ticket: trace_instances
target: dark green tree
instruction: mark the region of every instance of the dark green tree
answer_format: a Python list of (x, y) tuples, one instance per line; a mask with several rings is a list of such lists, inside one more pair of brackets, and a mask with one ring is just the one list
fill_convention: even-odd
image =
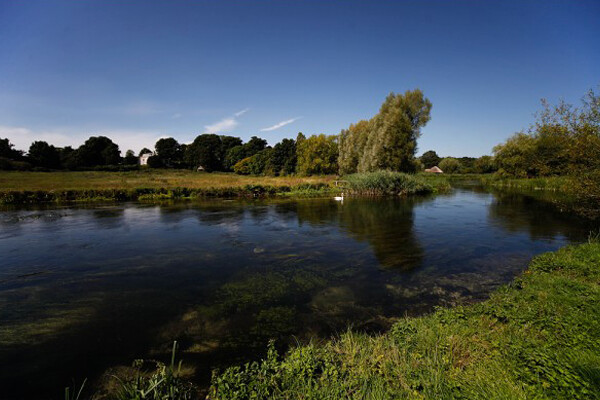
[(28, 153), (28, 157), (30, 161), (34, 166), (51, 169), (57, 169), (61, 167), (61, 163), (59, 150), (53, 146), (44, 141), (36, 141), (31, 144)]
[[(183, 152), (179, 143), (173, 138), (161, 138), (156, 142), (155, 147), (155, 152), (157, 159), (158, 163), (155, 162), (155, 165), (161, 165), (169, 168), (180, 167), (183, 161)], [(152, 167), (156, 166), (150, 165)]]
[(108, 138), (103, 136), (93, 137), (88, 138), (84, 144), (77, 149), (77, 167), (89, 167), (111, 165), (116, 165), (120, 163), (121, 159), (118, 146)]
[(127, 165), (136, 165), (139, 163), (139, 159), (135, 154), (133, 150), (127, 150), (124, 159), (124, 164)]
[(2, 157), (10, 159), (17, 159), (21, 157), (23, 153), (20, 151), (14, 149), (14, 145), (10, 142), (8, 138), (4, 138), (6, 139), (0, 139), (0, 157)]
[(425, 168), (432, 168), (433, 166), (437, 166), (441, 160), (441, 159), (437, 154), (435, 151), (431, 150), (426, 152), (420, 157), (420, 160)]
[(264, 139), (254, 136), (252, 136), (250, 140), (245, 144), (244, 145), (244, 150), (247, 158), (263, 150), (267, 147), (267, 141)]
[(222, 135), (220, 136), (221, 142), (220, 156), (221, 160), (225, 160), (227, 153), (230, 149), (239, 146), (241, 146), (243, 143), (241, 139), (242, 138)]
[(284, 139), (275, 145), (272, 150), (267, 170), (271, 171), (275, 175), (289, 175), (295, 173), (297, 163), (296, 144), (293, 139)]
[(496, 171), (496, 166), (493, 157), (485, 155), (476, 160), (474, 164), (474, 168), (475, 172), (480, 174), (491, 173)]
[(240, 161), (246, 157), (246, 153), (243, 145), (239, 145), (229, 149), (226, 153), (223, 164), (226, 171), (233, 170), (233, 167)]
[(197, 137), (192, 144), (188, 145), (184, 155), (184, 159), (187, 165), (194, 169), (201, 167), (207, 172), (218, 171), (222, 168), (222, 161), (220, 158), (222, 142), (219, 136), (215, 134), (202, 134)]

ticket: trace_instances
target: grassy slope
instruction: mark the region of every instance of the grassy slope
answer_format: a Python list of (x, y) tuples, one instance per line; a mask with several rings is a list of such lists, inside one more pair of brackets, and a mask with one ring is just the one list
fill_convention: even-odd
[(243, 367), (234, 367), (213, 378), (212, 399), (276, 398), (281, 399), (386, 399), (394, 398), (435, 399), (589, 399), (600, 398), (600, 247), (599, 242), (577, 246), (572, 246), (539, 256), (532, 261), (528, 270), (512, 284), (494, 293), (488, 301), (476, 305), (440, 310), (428, 316), (402, 319), (386, 334), (374, 336), (349, 332), (330, 342), (297, 347), (280, 360), (272, 349), (266, 360)]

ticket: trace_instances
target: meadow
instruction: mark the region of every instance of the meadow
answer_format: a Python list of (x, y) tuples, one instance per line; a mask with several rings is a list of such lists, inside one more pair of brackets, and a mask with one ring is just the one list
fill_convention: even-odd
[(269, 176), (249, 176), (230, 173), (208, 173), (185, 170), (148, 169), (144, 170), (122, 172), (88, 171), (40, 172), (0, 171), (0, 191), (50, 191), (73, 190), (124, 190), (140, 188), (164, 188), (171, 189), (179, 187), (194, 189), (242, 187), (247, 185), (278, 186), (296, 186), (302, 184), (331, 184), (335, 179), (335, 175), (306, 177), (294, 176), (277, 177)]
[(145, 169), (147, 170), (120, 172), (83, 171), (77, 172), (0, 172), (0, 204), (30, 204), (50, 202), (87, 201), (121, 201), (144, 200), (185, 199), (200, 197), (235, 197), (244, 196), (251, 197), (280, 195), (301, 197), (330, 195), (344, 191), (356, 195), (403, 195), (423, 194), (447, 190), (451, 187), (445, 180), (439, 179), (426, 182), (422, 177), (401, 173), (385, 171), (378, 171), (371, 173), (350, 175), (336, 185), (339, 178), (334, 175), (294, 176), (253, 176), (228, 173), (207, 173), (184, 170)]

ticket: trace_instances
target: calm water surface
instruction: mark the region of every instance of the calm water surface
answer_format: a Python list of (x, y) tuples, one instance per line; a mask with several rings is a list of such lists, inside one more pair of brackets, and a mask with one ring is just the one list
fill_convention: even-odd
[(327, 199), (248, 201), (219, 200), (159, 205), (129, 204), (0, 211), (0, 389), (2, 398), (61, 398), (63, 387), (87, 377), (94, 381), (106, 371), (140, 357), (166, 358), (173, 339), (182, 343), (181, 358), (195, 367), (195, 380), (206, 383), (212, 369), (259, 356), (269, 338), (275, 338), (280, 347), (310, 338), (325, 337), (348, 328), (367, 331), (384, 331), (397, 316), (427, 313), (433, 308), (484, 299), (491, 291), (520, 273), (533, 255), (585, 240), (590, 227), (578, 220), (561, 215), (526, 196), (492, 194), (466, 187), (438, 197), (403, 199), (345, 199), (342, 203)]

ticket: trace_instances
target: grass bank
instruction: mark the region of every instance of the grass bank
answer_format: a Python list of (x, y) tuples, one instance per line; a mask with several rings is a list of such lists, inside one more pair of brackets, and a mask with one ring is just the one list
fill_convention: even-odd
[(388, 333), (376, 336), (349, 332), (334, 340), (297, 347), (281, 358), (272, 347), (263, 361), (234, 367), (214, 376), (210, 395), (211, 399), (457, 399), (600, 399), (600, 263), (600, 244), (596, 239), (587, 244), (568, 247), (536, 257), (523, 275), (514, 282), (493, 294), (489, 300), (475, 305), (439, 310), (428, 316), (400, 319)]
[(425, 183), (421, 178), (406, 174), (383, 171), (367, 174), (357, 174), (347, 177), (349, 186), (343, 189), (333, 183), (338, 179), (334, 176), (312, 176), (308, 177), (292, 176), (280, 177), (244, 176), (231, 173), (201, 173), (184, 170), (165, 170), (150, 169), (138, 171), (118, 172), (87, 171), (83, 172), (0, 172), (0, 204), (29, 204), (55, 202), (94, 201), (119, 201), (189, 199), (205, 197), (252, 197), (271, 196), (304, 197), (331, 195), (347, 189), (349, 194), (360, 195), (405, 195), (429, 193), (450, 188), (446, 182)]
[(0, 172), (0, 204), (14, 204), (52, 202), (87, 201), (117, 201), (179, 199), (201, 197), (243, 197), (278, 195), (297, 195), (302, 196), (328, 193), (335, 190), (333, 184), (335, 176), (289, 177), (267, 177), (243, 176), (230, 173), (201, 173), (184, 170), (149, 170), (117, 172), (88, 171), (82, 172)]

